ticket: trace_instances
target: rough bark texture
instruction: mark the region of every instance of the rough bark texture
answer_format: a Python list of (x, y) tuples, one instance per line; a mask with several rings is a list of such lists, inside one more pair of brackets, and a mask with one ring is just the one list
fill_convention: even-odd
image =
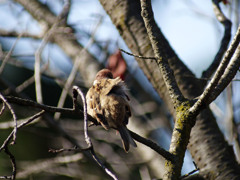
[[(189, 145), (189, 149), (198, 167), (204, 172), (206, 179), (210, 178), (219, 179), (239, 179), (240, 177), (238, 164), (237, 163), (232, 148), (227, 143), (217, 125), (214, 117), (212, 113), (209, 109), (206, 109), (198, 116), (196, 124), (192, 130), (191, 137)], [(109, 15), (124, 40), (133, 53), (136, 54), (146, 56), (154, 56), (154, 55), (142, 18), (141, 19), (140, 5), (139, 1), (129, 0), (115, 0), (117, 1), (100, 0), (101, 3), (106, 11)], [(162, 41), (160, 42), (162, 46), (162, 52), (168, 59), (170, 65), (173, 70), (180, 89), (185, 96), (190, 99), (200, 95), (204, 88), (200, 80), (196, 79), (190, 71), (177, 56), (162, 34)], [(174, 110), (156, 62), (148, 60), (137, 59), (139, 65), (153, 86), (167, 105), (170, 111), (174, 114)]]

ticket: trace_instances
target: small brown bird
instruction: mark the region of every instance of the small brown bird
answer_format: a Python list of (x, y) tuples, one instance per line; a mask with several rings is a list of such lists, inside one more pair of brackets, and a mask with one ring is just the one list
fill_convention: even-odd
[(129, 148), (129, 143), (135, 147), (137, 146), (130, 134), (126, 126), (128, 124), (128, 120), (131, 115), (130, 107), (128, 102), (129, 98), (126, 93), (127, 89), (124, 82), (118, 77), (114, 79), (111, 71), (107, 69), (103, 69), (98, 72), (92, 87), (88, 91), (86, 96), (87, 102), (87, 108), (88, 114), (94, 118), (107, 130), (110, 128), (116, 129), (119, 132), (122, 139), (123, 146), (125, 151), (128, 152)]

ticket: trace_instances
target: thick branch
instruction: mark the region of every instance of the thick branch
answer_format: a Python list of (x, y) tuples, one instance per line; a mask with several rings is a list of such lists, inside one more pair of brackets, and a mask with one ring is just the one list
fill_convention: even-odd
[[(213, 177), (227, 179), (237, 179), (240, 177), (239, 173), (239, 169), (234, 156), (231, 150), (233, 147), (229, 147), (216, 123), (215, 118), (208, 108), (201, 112), (197, 118), (196, 124), (191, 132), (191, 136), (189, 149), (198, 167), (205, 170), (207, 172), (216, 172)], [(141, 7), (139, 1), (131, 0), (117, 0), (113, 1), (105, 0), (100, 0), (101, 4), (109, 15), (131, 52), (140, 56), (151, 57), (155, 56), (151, 47), (151, 44), (148, 37), (144, 23), (141, 16)], [(181, 90), (185, 97), (192, 99), (200, 95), (203, 91), (205, 83), (200, 80), (196, 79), (192, 72), (186, 67), (173, 50), (161, 31), (160, 30), (161, 41), (159, 42), (162, 46), (161, 51), (166, 56), (171, 67), (174, 71), (174, 75)], [(174, 117), (176, 116), (174, 107), (173, 106), (158, 66), (156, 62), (151, 60), (143, 61), (142, 59), (136, 58), (139, 65), (153, 86), (162, 98)], [(210, 141), (206, 141), (207, 138)]]
[(152, 8), (150, 0), (141, 0), (141, 4), (142, 12), (141, 12), (145, 25), (150, 40), (160, 69), (165, 83), (168, 90), (170, 96), (173, 102), (174, 107), (177, 108), (185, 99), (180, 90), (177, 84), (175, 79), (174, 74), (168, 63), (168, 61), (166, 57), (162, 54), (160, 49), (161, 49), (160, 43), (159, 43), (161, 39), (159, 37), (160, 32), (158, 27), (154, 19)]

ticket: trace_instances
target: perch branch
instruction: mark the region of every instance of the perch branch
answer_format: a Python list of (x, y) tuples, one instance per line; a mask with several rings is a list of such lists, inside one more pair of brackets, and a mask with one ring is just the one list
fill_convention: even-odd
[[(105, 166), (96, 155), (96, 154), (93, 147), (91, 140), (88, 134), (88, 126), (87, 111), (87, 107), (86, 100), (84, 95), (78, 86), (73, 86), (73, 91), (75, 91), (78, 93), (73, 92), (73, 98), (77, 99), (77, 95), (79, 94), (81, 96), (83, 105), (84, 112), (84, 130), (85, 140), (88, 146), (89, 149), (90, 147), (90, 153), (91, 153), (93, 158), (101, 168), (103, 168), (106, 173), (113, 179), (116, 180), (118, 179), (114, 173), (112, 172), (107, 168)], [(74, 102), (76, 102), (75, 100)]]
[(173, 155), (164, 149), (159, 146), (154, 142), (148, 139), (142, 137), (134, 132), (130, 130), (129, 131), (130, 133), (133, 138), (137, 141), (149, 147), (162, 156), (166, 159), (168, 160), (172, 160), (173, 159)]

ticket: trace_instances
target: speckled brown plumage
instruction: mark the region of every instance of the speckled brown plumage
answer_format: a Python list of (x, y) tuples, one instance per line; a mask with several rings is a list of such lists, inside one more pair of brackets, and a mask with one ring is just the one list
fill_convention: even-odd
[(125, 83), (118, 77), (113, 79), (110, 71), (106, 69), (102, 69), (104, 70), (99, 71), (96, 76), (96, 80), (94, 81), (93, 85), (89, 90), (86, 96), (87, 102), (87, 106), (88, 114), (95, 118), (107, 131), (110, 127), (118, 130), (121, 136), (124, 148), (126, 152), (129, 150), (129, 144), (131, 144), (136, 148), (136, 144), (129, 133), (126, 127), (128, 120), (131, 115), (130, 107), (128, 102), (130, 98), (127, 96)]

